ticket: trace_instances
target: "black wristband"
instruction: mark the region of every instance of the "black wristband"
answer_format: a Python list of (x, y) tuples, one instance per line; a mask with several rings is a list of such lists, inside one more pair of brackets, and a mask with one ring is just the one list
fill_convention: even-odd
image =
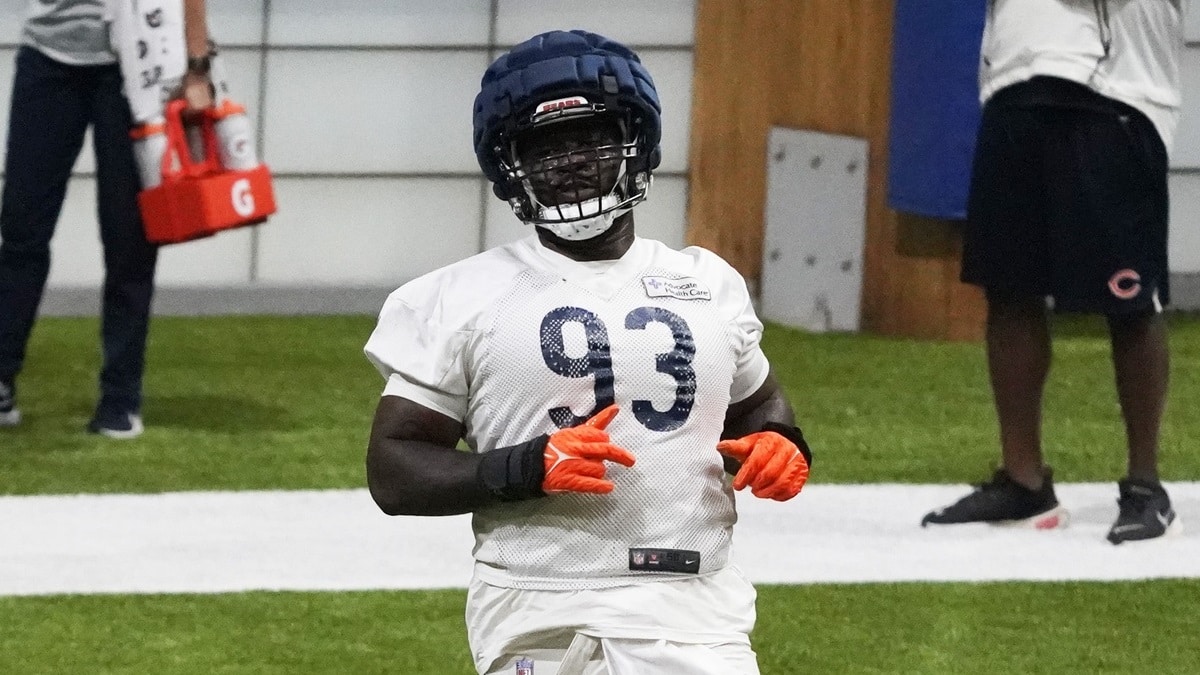
[(198, 75), (209, 75), (211, 70), (211, 57), (207, 55), (199, 57), (188, 57), (187, 62), (187, 73)]
[(187, 55), (186, 65), (186, 70), (188, 73), (206, 76), (210, 74), (212, 62), (212, 57), (217, 56), (217, 51), (215, 43), (209, 39), (208, 46), (208, 50), (205, 54), (198, 56)]
[(548, 440), (548, 435), (543, 435), (528, 441), (517, 445), (493, 449), (482, 454), (476, 476), (478, 484), (501, 501), (518, 501), (544, 497), (545, 493), (542, 489), (545, 471), (544, 451)]
[(768, 422), (762, 426), (762, 431), (772, 431), (782, 436), (795, 444), (804, 457), (810, 469), (812, 465), (812, 453), (805, 439), (801, 430), (798, 426), (791, 426), (775, 422)]

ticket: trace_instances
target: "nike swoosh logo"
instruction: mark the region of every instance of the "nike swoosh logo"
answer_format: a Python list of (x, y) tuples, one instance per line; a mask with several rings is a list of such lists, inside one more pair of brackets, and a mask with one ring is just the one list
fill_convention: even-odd
[(1140, 529), (1144, 527), (1143, 525), (1139, 524), (1134, 524), (1132, 525), (1123, 525), (1114, 527), (1112, 530), (1115, 533), (1119, 533), (1127, 531)]
[(699, 562), (698, 559), (696, 560), (685, 560), (683, 561), (685, 565), (691, 565), (695, 564)]
[(1167, 514), (1160, 512), (1155, 512), (1155, 515), (1159, 522), (1165, 527), (1169, 526), (1171, 522), (1171, 518)]

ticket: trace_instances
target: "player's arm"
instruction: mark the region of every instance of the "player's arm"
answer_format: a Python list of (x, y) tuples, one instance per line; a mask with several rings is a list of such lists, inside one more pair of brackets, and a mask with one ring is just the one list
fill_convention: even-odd
[(367, 480), (372, 497), (381, 510), (390, 515), (448, 515), (468, 512), (495, 501), (494, 497), (476, 481), (480, 457), (476, 455), (456, 450), (456, 446), (463, 433), (462, 423), (410, 400), (394, 396), (384, 396), (379, 399), (372, 425), (366, 460)]
[(211, 59), (214, 53), (208, 30), (206, 0), (184, 0), (184, 20), (185, 52), (188, 64), (181, 86), (180, 96), (187, 102), (188, 113), (197, 113), (213, 105), (214, 92), (212, 78), (210, 73)]
[(384, 395), (376, 408), (366, 458), (368, 486), (377, 505), (388, 515), (448, 515), (466, 513), (491, 504), (539, 498), (553, 492), (565, 491), (604, 494), (613, 490), (613, 483), (605, 479), (605, 460), (632, 466), (635, 458), (627, 451), (611, 443), (605, 428), (619, 411), (614, 405), (601, 411), (582, 424), (511, 446), (496, 448), (480, 454), (461, 452), (454, 449), (464, 430), (460, 422), (405, 398)]
[[(756, 391), (744, 400), (731, 404), (727, 411), (721, 439), (736, 439), (761, 430), (770, 422), (790, 426), (795, 425), (794, 412), (773, 375), (769, 372), (764, 382)], [(726, 472), (736, 476), (741, 467), (741, 462), (728, 455), (723, 455)]]
[(735, 476), (734, 488), (739, 490), (749, 485), (756, 496), (784, 501), (796, 495), (802, 488), (807, 478), (812, 455), (800, 429), (795, 425), (794, 412), (772, 374), (768, 373), (764, 383), (752, 394), (744, 400), (731, 404), (727, 412), (719, 450), (722, 454), (726, 471)]
[(737, 438), (759, 430), (769, 422), (788, 425), (795, 424), (793, 409), (784, 395), (782, 390), (772, 373), (768, 373), (764, 382), (756, 391), (744, 400), (731, 404), (726, 413), (722, 439)]

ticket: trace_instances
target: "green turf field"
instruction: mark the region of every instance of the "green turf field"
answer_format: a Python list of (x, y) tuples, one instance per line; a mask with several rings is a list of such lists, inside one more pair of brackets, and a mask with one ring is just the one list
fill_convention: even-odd
[[(148, 433), (131, 443), (110, 441), (81, 434), (94, 402), (98, 326), (93, 319), (45, 319), (38, 324), (19, 387), (26, 422), (16, 430), (0, 430), (0, 494), (167, 491), (171, 490), (362, 487), (362, 457), (370, 418), (382, 382), (360, 354), (372, 317), (282, 318), (156, 318), (152, 331), (144, 410)], [(764, 673), (1200, 672), (1200, 581), (1159, 581), (1134, 583), (849, 585), (761, 588), (756, 642)], [(0, 598), (0, 673), (294, 673), (470, 672), (462, 626), (462, 591), (427, 593), (260, 593), (205, 596), (119, 596)], [(931, 343), (856, 336), (816, 336), (770, 327), (765, 346), (817, 453), (814, 482), (966, 482), (983, 478), (996, 461), (995, 430), (980, 345)], [(1060, 321), (1047, 407), (1046, 446), (1059, 481), (1112, 480), (1122, 472), (1122, 437), (1104, 334), (1099, 321)], [(1200, 408), (1200, 318), (1172, 314), (1173, 382), (1163, 444), (1164, 479), (1200, 480), (1200, 420), (1191, 412)]]
[[(909, 584), (822, 586), (769, 586), (760, 588), (758, 628), (753, 636), (764, 675), (815, 673), (1195, 673), (1200, 666), (1200, 639), (1196, 634), (1196, 582), (1158, 581), (1120, 584)], [(11, 673), (390, 673), (473, 674), (462, 634), (463, 591), (432, 592), (316, 593), (259, 593), (207, 596), (88, 596), (0, 600), (0, 672)]]

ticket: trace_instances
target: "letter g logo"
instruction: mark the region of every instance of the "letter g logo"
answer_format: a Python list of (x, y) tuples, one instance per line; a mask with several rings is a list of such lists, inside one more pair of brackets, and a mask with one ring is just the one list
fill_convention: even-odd
[(232, 205), (237, 214), (244, 217), (250, 216), (255, 211), (255, 204), (254, 197), (251, 191), (250, 181), (244, 178), (236, 181), (233, 185), (231, 191), (231, 195)]

